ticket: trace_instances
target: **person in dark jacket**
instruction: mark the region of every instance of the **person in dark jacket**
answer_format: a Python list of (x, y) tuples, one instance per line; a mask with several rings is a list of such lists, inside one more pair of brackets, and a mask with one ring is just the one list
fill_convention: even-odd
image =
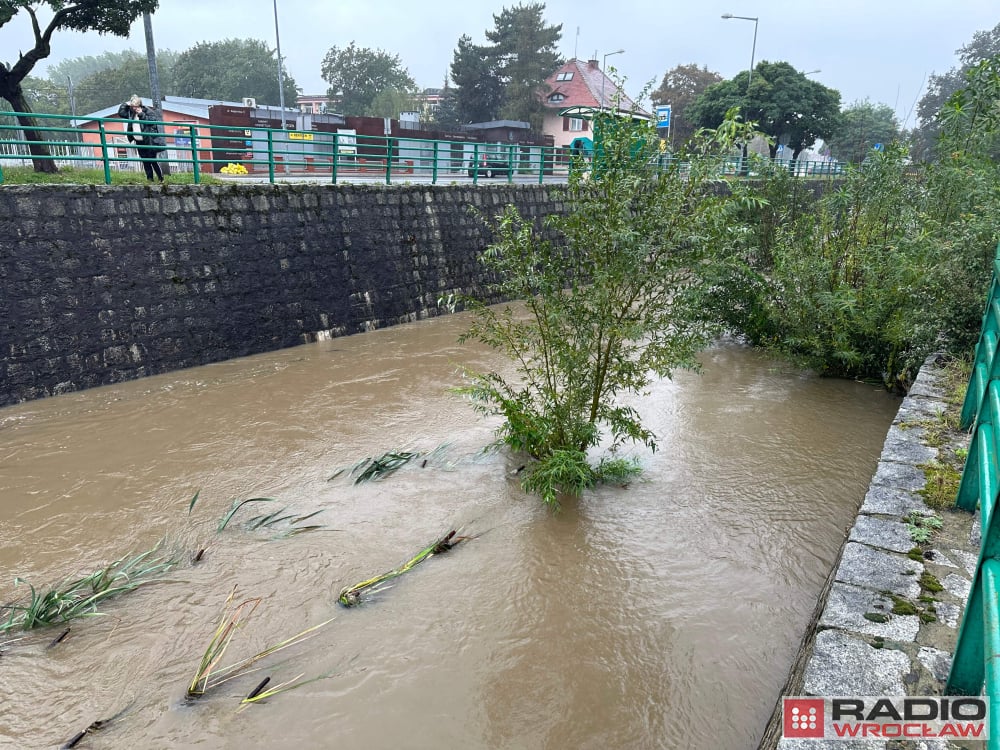
[(144, 106), (141, 99), (138, 95), (133, 95), (128, 101), (119, 108), (119, 116), (128, 118), (133, 121), (129, 123), (127, 137), (130, 142), (135, 144), (146, 176), (151, 183), (154, 179), (154, 174), (161, 184), (164, 181), (162, 171), (157, 159), (159, 154), (166, 148), (165, 140), (155, 122), (158, 119), (154, 111)]

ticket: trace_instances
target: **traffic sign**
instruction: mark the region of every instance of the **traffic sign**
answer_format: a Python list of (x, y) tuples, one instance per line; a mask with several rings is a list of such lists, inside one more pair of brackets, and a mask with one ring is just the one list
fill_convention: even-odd
[(671, 110), (671, 105), (658, 105), (656, 108), (657, 128), (670, 128)]

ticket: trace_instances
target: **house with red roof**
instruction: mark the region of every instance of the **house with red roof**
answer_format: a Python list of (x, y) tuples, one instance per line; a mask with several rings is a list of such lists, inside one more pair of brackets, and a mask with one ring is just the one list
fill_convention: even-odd
[[(637, 106), (601, 69), (596, 59), (586, 60), (572, 59), (563, 64), (546, 79), (547, 91), (542, 95), (546, 111), (543, 123), (543, 134), (552, 137), (556, 146), (571, 146), (582, 141), (589, 150), (592, 145), (592, 123), (585, 114), (596, 110), (617, 108), (619, 112), (631, 112), (649, 118), (649, 114)], [(572, 106), (581, 117), (567, 116), (559, 114)]]

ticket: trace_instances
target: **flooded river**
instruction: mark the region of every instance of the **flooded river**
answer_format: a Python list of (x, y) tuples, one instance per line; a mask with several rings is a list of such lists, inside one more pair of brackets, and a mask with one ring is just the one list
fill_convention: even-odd
[[(493, 429), (447, 388), (462, 382), (456, 366), (493, 367), (494, 354), (455, 341), (469, 319), (457, 315), (0, 409), (0, 604), (25, 592), (16, 575), (40, 588), (99, 569), (113, 560), (160, 544), (183, 562), (156, 582), (102, 604), (103, 616), (74, 621), (62, 642), (49, 646), (66, 626), (0, 635), (0, 747), (58, 747), (95, 721), (128, 709), (118, 721), (81, 739), (78, 748), (601, 749), (737, 750), (756, 747), (826, 575), (870, 479), (898, 400), (864, 384), (819, 379), (732, 343), (705, 352), (703, 374), (679, 373), (635, 403), (661, 440), (656, 454), (637, 449), (646, 473), (629, 487), (601, 487), (554, 515), (517, 486), (518, 458), (480, 453)], [(309, 640), (261, 660), (256, 668), (187, 702), (185, 694), (235, 585), (237, 601), (258, 596), (262, 603), (229, 646), (227, 664), (334, 617)], [(339, 590), (401, 564), (449, 528), (482, 535), (420, 565), (354, 609), (336, 603)], [(243, 522), (263, 509), (245, 507), (220, 534), (215, 529), (233, 499), (268, 496), (324, 528), (279, 539), (277, 529), (247, 530)], [(431, 450), (446, 442), (448, 447), (424, 467), (415, 461), (384, 481), (358, 485), (330, 475), (361, 458), (401, 449)], [(313, 682), (241, 709), (240, 700), (266, 676), (275, 685), (300, 676)]]

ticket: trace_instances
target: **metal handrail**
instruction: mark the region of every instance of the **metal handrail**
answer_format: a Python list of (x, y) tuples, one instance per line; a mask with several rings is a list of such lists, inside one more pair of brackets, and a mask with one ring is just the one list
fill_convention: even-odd
[[(508, 183), (518, 177), (543, 184), (547, 178), (564, 181), (572, 169), (585, 168), (589, 160), (573, 153), (568, 146), (547, 146), (455, 140), (433, 140), (319, 131), (301, 131), (242, 126), (156, 121), (169, 145), (156, 161), (169, 163), (172, 170), (192, 173), (195, 184), (200, 182), (202, 174), (233, 164), (242, 165), (250, 176), (265, 176), (272, 183), (288, 177), (312, 177), (335, 183), (378, 174), (386, 185), (413, 177), (435, 184), (468, 177), (477, 185), (488, 170), (474, 165), (501, 164)], [(4, 112), (0, 114), (0, 184), (5, 164), (47, 160), (71, 164), (84, 163), (103, 168), (106, 185), (112, 183), (114, 171), (137, 170), (143, 159), (132, 144), (114, 141), (115, 136), (125, 137), (125, 121), (117, 117), (95, 118), (96, 130), (71, 127), (74, 118), (65, 115), (29, 114), (50, 152), (42, 156), (29, 154), (29, 146), (39, 143), (25, 138), (24, 127), (14, 119), (20, 114)], [(800, 161), (788, 163), (790, 171), (800, 177), (836, 177), (843, 173), (845, 166), (829, 162)], [(736, 157), (719, 174), (724, 177), (745, 176)], [(667, 168), (675, 161), (667, 155), (659, 159), (658, 168)]]
[(1000, 514), (995, 513), (1000, 483), (1000, 341), (1000, 245), (994, 260), (993, 277), (975, 355), (974, 364), (961, 415), (961, 428), (974, 428), (956, 499), (956, 507), (973, 513), (979, 507), (981, 524), (981, 548), (969, 596), (958, 633), (952, 665), (945, 689), (946, 695), (979, 695), (983, 688), (990, 701), (991, 736), (987, 743), (988, 750), (1000, 750), (1000, 699), (1000, 560)]

